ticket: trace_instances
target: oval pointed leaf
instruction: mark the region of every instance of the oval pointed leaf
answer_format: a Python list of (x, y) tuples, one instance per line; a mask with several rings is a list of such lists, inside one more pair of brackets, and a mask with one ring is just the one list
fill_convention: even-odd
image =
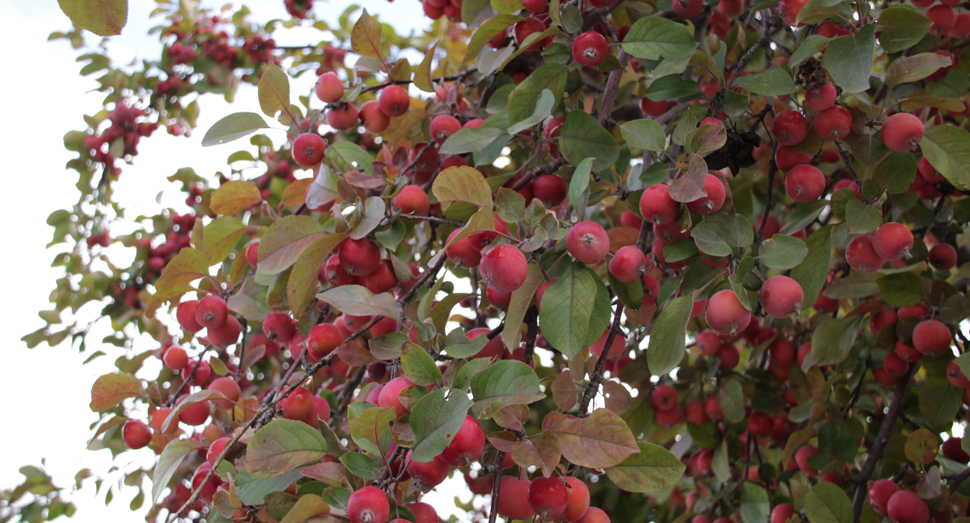
[(618, 158), (620, 149), (612, 135), (589, 114), (580, 110), (575, 110), (568, 113), (558, 135), (560, 149), (563, 155), (571, 165), (577, 166), (587, 158), (593, 158), (592, 170), (597, 172), (613, 165)]
[(768, 239), (763, 241), (759, 257), (764, 264), (773, 269), (790, 269), (798, 265), (804, 260), (808, 253), (808, 249), (804, 241), (794, 237), (778, 234), (776, 234)]
[(667, 306), (662, 309), (654, 325), (650, 335), (647, 356), (648, 367), (653, 374), (660, 376), (667, 374), (679, 365), (685, 354), (685, 340), (686, 327), (693, 304), (692, 294), (673, 299)]
[(513, 460), (517, 464), (524, 467), (535, 467), (542, 470), (544, 477), (550, 477), (560, 462), (562, 454), (560, 438), (553, 433), (542, 433), (517, 442), (512, 445), (511, 452)]
[(259, 263), (259, 272), (270, 275), (279, 274), (294, 264), (303, 252), (320, 237), (324, 236), (324, 231), (322, 226), (312, 218), (305, 216), (295, 216), (291, 215), (282, 218), (272, 225), (262, 237), (258, 247)]
[(613, 467), (623, 462), (627, 457), (640, 451), (635, 438), (626, 422), (618, 415), (608, 409), (602, 408), (594, 411), (587, 418), (568, 418), (560, 414), (555, 417), (555, 422), (550, 424), (545, 431), (554, 433), (561, 439), (563, 456), (570, 462), (583, 467), (598, 468)]
[(259, 80), (257, 93), (260, 107), (264, 114), (271, 117), (275, 117), (278, 112), (282, 111), (286, 112), (289, 111), (290, 98), (289, 79), (279, 66), (275, 65), (269, 65), (262, 74)]
[(154, 469), (152, 480), (153, 485), (152, 490), (152, 500), (157, 501), (164, 491), (168, 488), (168, 484), (171, 479), (180, 466), (183, 460), (201, 447), (201, 443), (193, 439), (181, 439), (171, 442), (165, 446)]
[(541, 393), (538, 377), (533, 369), (521, 361), (513, 360), (498, 361), (474, 376), (471, 380), (471, 389), (474, 401), (474, 410), (478, 416), (488, 418), (505, 406), (517, 404), (528, 404), (545, 399), (545, 395)]
[(672, 487), (684, 474), (686, 466), (669, 451), (661, 446), (646, 442), (638, 442), (639, 452), (629, 456), (619, 464), (606, 470), (607, 475), (614, 484), (626, 491), (648, 494), (656, 493)]
[(117, 405), (124, 399), (140, 395), (142, 391), (140, 382), (132, 375), (125, 373), (115, 373), (100, 376), (92, 386), (90, 407), (93, 412), (103, 412)]
[(463, 391), (438, 389), (422, 397), (411, 410), (410, 423), (414, 433), (414, 444), (411, 459), (421, 463), (428, 463), (441, 453), (452, 441), (465, 420), (468, 410), (472, 406), (472, 402)]
[(316, 283), (319, 276), (319, 267), (335, 248), (346, 237), (342, 234), (335, 233), (325, 235), (314, 240), (300, 255), (294, 265), (287, 283), (287, 298), (294, 316), (299, 317), (306, 309), (317, 287)]
[(690, 57), (698, 45), (693, 36), (686, 26), (663, 18), (655, 17), (642, 17), (633, 25), (623, 40), (622, 47), (625, 52), (637, 58), (652, 60), (667, 58), (671, 60), (677, 60)]
[(921, 150), (930, 164), (952, 184), (962, 191), (970, 190), (970, 133), (953, 125), (940, 125), (927, 128), (920, 143)]
[(810, 523), (849, 523), (853, 521), (852, 505), (847, 495), (841, 488), (830, 482), (820, 482), (805, 496), (805, 509)]
[(356, 316), (362, 316), (377, 315), (392, 318), (399, 321), (400, 308), (392, 295), (388, 293), (374, 294), (364, 287), (359, 285), (346, 285), (339, 287), (333, 288), (316, 295), (317, 298), (337, 308), (342, 312)]
[(381, 24), (364, 9), (362, 15), (355, 24), (351, 33), (351, 47), (354, 52), (361, 55), (381, 59), (381, 50), (382, 28)]
[(609, 325), (610, 317), (609, 294), (601, 280), (596, 274), (582, 263), (575, 262), (551, 285), (545, 291), (540, 309), (540, 325), (545, 326), (543, 330), (544, 335), (551, 344), (570, 358), (584, 348), (590, 346), (599, 338)]
[(664, 130), (656, 121), (649, 119), (640, 119), (627, 122), (620, 126), (620, 130), (623, 137), (631, 146), (655, 152), (659, 152), (663, 151), (666, 145), (666, 138)]
[(259, 189), (252, 182), (240, 181), (229, 181), (223, 185), (212, 194), (210, 201), (210, 208), (219, 215), (233, 215), (253, 205), (259, 204), (262, 200)]
[(227, 143), (248, 135), (259, 129), (267, 128), (269, 127), (262, 118), (258, 114), (250, 112), (243, 112), (228, 115), (217, 122), (208, 130), (202, 140), (202, 146), (207, 147)]
[(874, 37), (875, 25), (868, 25), (857, 32), (833, 41), (828, 44), (823, 61), (835, 84), (848, 93), (855, 93), (863, 91), (869, 88), (869, 77), (873, 69)]
[(276, 419), (258, 430), (248, 444), (245, 464), (250, 474), (257, 478), (272, 478), (293, 470), (302, 465), (322, 459), (327, 453), (327, 443), (319, 431), (300, 421)]
[(59, 5), (63, 12), (78, 26), (100, 36), (120, 35), (127, 22), (128, 7), (127, 0), (58, 0)]

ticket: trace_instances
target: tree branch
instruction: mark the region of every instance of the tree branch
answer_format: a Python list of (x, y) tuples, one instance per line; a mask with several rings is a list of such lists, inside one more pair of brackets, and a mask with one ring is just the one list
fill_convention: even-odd
[(904, 376), (898, 378), (888, 410), (866, 460), (856, 480), (856, 490), (853, 505), (853, 522), (859, 523), (862, 510), (867, 490), (866, 486), (887, 443), (894, 422), (901, 409), (907, 388), (911, 377), (916, 367), (912, 364)]
[(620, 64), (620, 68), (610, 73), (600, 107), (597, 114), (597, 119), (600, 125), (604, 125), (607, 119), (612, 112), (612, 109), (617, 97), (619, 85), (630, 57), (621, 49), (618, 57)]
[(502, 472), (501, 465), (504, 460), (505, 453), (501, 451), (498, 451), (494, 462), (496, 469), (493, 476), (493, 483), (491, 495), (491, 506), (489, 514), (489, 523), (495, 523), (497, 518), (497, 510), (501, 487), (501, 482)]
[(606, 342), (598, 360), (595, 369), (588, 385), (584, 392), (580, 405), (578, 416), (582, 418), (586, 417), (588, 408), (591, 401), (596, 395), (603, 378), (606, 362), (609, 358), (610, 350), (617, 334), (620, 330), (619, 326), (623, 309), (623, 303), (618, 303)]

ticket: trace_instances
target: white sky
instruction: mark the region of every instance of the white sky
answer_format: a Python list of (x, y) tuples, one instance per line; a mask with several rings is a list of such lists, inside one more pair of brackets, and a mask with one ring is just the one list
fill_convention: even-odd
[[(67, 131), (84, 129), (83, 115), (98, 111), (103, 95), (91, 92), (96, 85), (92, 77), (79, 77), (78, 53), (65, 40), (46, 42), (50, 31), (67, 31), (71, 25), (53, 0), (41, 2), (0, 2), (0, 19), (4, 20), (10, 58), (0, 88), (6, 125), (0, 127), (0, 150), (4, 152), (5, 190), (12, 201), (0, 207), (0, 220), (7, 225), (7, 245), (11, 254), (0, 259), (6, 299), (0, 303), (0, 341), (4, 354), (0, 372), (0, 397), (5, 398), (6, 429), (0, 432), (0, 488), (9, 489), (23, 481), (18, 469), (24, 465), (38, 465), (46, 457), (46, 470), (77, 506), (76, 521), (142, 521), (149, 502), (135, 515), (127, 508), (136, 491), (120, 484), (120, 476), (112, 477), (116, 497), (110, 506), (104, 506), (105, 484), (97, 497), (91, 479), (78, 492), (70, 492), (76, 471), (89, 467), (97, 476), (106, 473), (112, 458), (107, 450), (92, 452), (84, 448), (92, 433), (88, 426), (99, 418), (88, 408), (91, 385), (98, 376), (115, 370), (112, 363), (119, 350), (109, 346), (111, 356), (81, 365), (109, 329), (91, 333), (88, 353), (80, 354), (66, 343), (52, 349), (44, 345), (29, 350), (19, 338), (45, 325), (35, 313), (49, 308), (48, 295), (61, 271), (49, 267), (56, 252), (45, 249), (53, 231), (45, 222), (52, 211), (69, 207), (76, 201), (76, 174), (63, 168), (73, 154), (63, 149), (62, 138)], [(230, 112), (259, 111), (255, 89), (241, 88), (232, 107), (215, 94), (204, 97), (198, 127), (190, 138), (174, 138), (161, 130), (141, 142), (134, 166), (125, 165), (116, 189), (117, 198), (130, 210), (128, 216), (157, 214), (156, 196), (164, 190), (163, 205), (177, 206), (184, 198), (164, 179), (181, 167), (191, 166), (204, 176), (226, 168), (225, 158), (240, 147), (226, 146), (204, 149), (199, 144), (207, 128)], [(115, 63), (127, 63), (136, 57), (159, 57), (159, 43), (146, 32), (160, 20), (149, 21), (148, 14), (156, 6), (151, 0), (129, 0), (129, 21), (121, 36), (112, 38), (110, 48)], [(416, 0), (358, 2), (402, 34), (429, 24)], [(439, 487), (440, 494), (428, 498), (443, 517), (454, 511), (453, 498), (460, 490), (465, 501), (470, 497), (460, 476)], [(288, 18), (281, 0), (250, 0), (246, 2), (256, 19)], [(317, 30), (283, 30), (275, 37), (279, 46), (312, 43), (321, 38)], [(316, 1), (315, 12), (330, 23), (350, 4), (349, 0)], [(131, 453), (135, 468), (153, 463), (155, 454), (145, 449)], [(293, 93), (308, 93), (312, 79), (306, 75), (301, 83), (294, 83)], [(138, 350), (152, 349), (152, 343), (144, 343)], [(204, 2), (210, 6), (220, 6), (225, 2)], [(96, 43), (95, 36), (88, 34), (88, 43)]]

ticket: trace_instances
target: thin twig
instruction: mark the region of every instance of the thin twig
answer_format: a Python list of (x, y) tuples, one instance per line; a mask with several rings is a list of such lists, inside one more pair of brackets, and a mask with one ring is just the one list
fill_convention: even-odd
[(501, 470), (501, 465), (504, 460), (505, 453), (501, 451), (498, 451), (495, 460), (496, 470), (493, 477), (493, 483), (491, 495), (491, 506), (489, 514), (489, 523), (495, 523), (497, 518), (497, 512), (501, 486), (501, 479), (502, 475)]
[(603, 378), (606, 362), (608, 360), (612, 345), (620, 329), (619, 325), (623, 309), (623, 303), (618, 303), (610, 330), (594, 371), (584, 393), (580, 404), (578, 416), (582, 418), (586, 417), (589, 404), (596, 395)]

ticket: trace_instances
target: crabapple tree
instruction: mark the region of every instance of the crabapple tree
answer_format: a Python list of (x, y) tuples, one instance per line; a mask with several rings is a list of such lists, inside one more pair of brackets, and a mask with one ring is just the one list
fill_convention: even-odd
[[(317, 18), (312, 0), (285, 0), (292, 19), (261, 21), (258, 11), (218, 11), (201, 1), (157, 2), (159, 53), (132, 64), (119, 65), (83, 31), (116, 35), (125, 24), (125, 0), (60, 1), (75, 28), (55, 35), (83, 50), (81, 75), (96, 75), (105, 107), (63, 138), (79, 202), (50, 216), (54, 245), (66, 244), (45, 327), (23, 338), (29, 346), (62, 342), (117, 357), (117, 372), (100, 377), (92, 389), (94, 444), (115, 454), (155, 452), (154, 468), (125, 473), (128, 485), (150, 476), (150, 520), (436, 522), (445, 507), (429, 502), (463, 481), (474, 497), (463, 520), (647, 521), (678, 522), (945, 523), (968, 514), (970, 442), (962, 439), (970, 396), (968, 339), (970, 136), (967, 132), (970, 12), (954, 1), (726, 0), (422, 0), (427, 29), (404, 36), (360, 7), (349, 7), (332, 26)], [(188, 165), (166, 176), (185, 196), (184, 205), (133, 219), (115, 189), (161, 173), (138, 160), (138, 145), (161, 130), (187, 138), (180, 147), (227, 160), (218, 177), (203, 176)], [(207, 129), (193, 129), (207, 99), (216, 95), (260, 108), (227, 116)], [(95, 341), (74, 312), (93, 303), (115, 334)], [(319, 31), (319, 42), (277, 47), (273, 37), (295, 26)], [(137, 354), (131, 341), (150, 338), (156, 349)]]

